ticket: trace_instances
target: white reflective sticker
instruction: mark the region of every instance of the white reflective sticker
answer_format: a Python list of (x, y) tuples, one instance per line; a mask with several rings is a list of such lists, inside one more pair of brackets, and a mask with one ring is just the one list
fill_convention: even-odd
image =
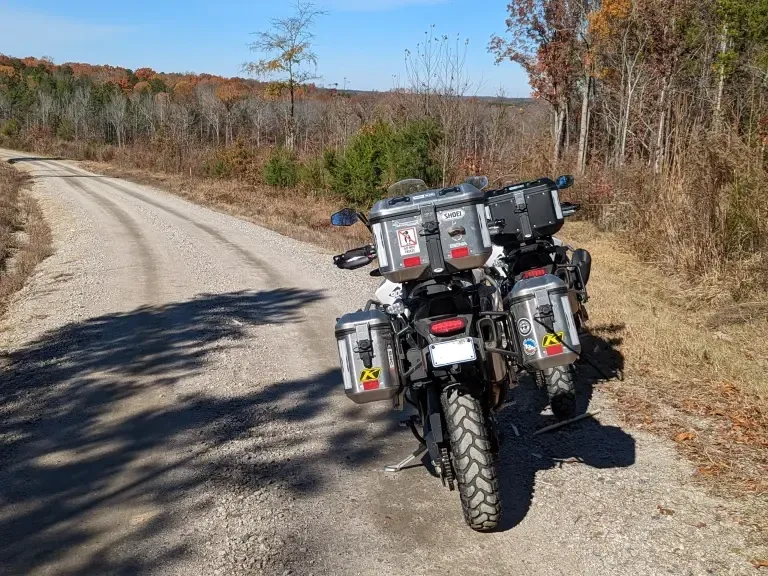
[(353, 389), (353, 376), (350, 371), (348, 363), (348, 356), (346, 350), (346, 345), (344, 340), (338, 340), (338, 346), (343, 378), (345, 390), (349, 390)]
[(481, 232), (483, 240), (484, 247), (491, 247), (492, 245), (490, 235), (487, 224), (486, 212), (488, 215), (488, 219), (490, 219), (490, 212), (486, 206), (479, 204), (478, 203), (477, 208), (478, 215), (480, 222)]
[(560, 203), (558, 190), (552, 190), (551, 195), (552, 193), (552, 198), (555, 206), (556, 216), (558, 220), (562, 220), (563, 216), (562, 209)]
[(562, 297), (562, 303), (566, 318), (566, 322), (572, 346), (578, 346), (580, 342), (575, 324), (569, 298), (567, 295)]
[(388, 267), (388, 259), (387, 255), (386, 246), (383, 241), (382, 234), (382, 224), (378, 223), (372, 226), (374, 234), (376, 246), (378, 260), (381, 267)]

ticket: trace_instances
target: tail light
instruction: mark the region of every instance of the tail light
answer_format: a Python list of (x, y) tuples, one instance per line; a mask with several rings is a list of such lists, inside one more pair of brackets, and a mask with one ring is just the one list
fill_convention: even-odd
[(459, 248), (455, 248), (451, 250), (451, 258), (456, 259), (464, 258), (470, 256), (470, 252), (469, 247), (461, 247)]
[(421, 258), (417, 256), (413, 256), (415, 257), (408, 257), (404, 258), (403, 262), (403, 266), (406, 268), (415, 267), (421, 265)]
[(538, 268), (523, 272), (521, 276), (522, 279), (529, 279), (534, 278), (541, 277), (547, 274), (546, 268)]
[(459, 333), (464, 331), (467, 323), (464, 318), (453, 318), (449, 319), (433, 322), (430, 326), (430, 331), (433, 335), (440, 336), (448, 336)]

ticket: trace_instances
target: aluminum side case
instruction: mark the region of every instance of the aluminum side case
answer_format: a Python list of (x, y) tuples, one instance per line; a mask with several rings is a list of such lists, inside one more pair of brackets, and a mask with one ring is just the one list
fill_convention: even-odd
[(372, 309), (345, 314), (338, 320), (335, 329), (341, 368), (344, 382), (345, 393), (350, 399), (359, 404), (392, 399), (400, 389), (400, 382), (394, 342), (394, 333), (388, 316), (380, 310)]
[(424, 280), (458, 271), (482, 267), (492, 254), (492, 245), (486, 219), (483, 192), (468, 184), (462, 184), (455, 187), (438, 190), (431, 190), (407, 196), (380, 200), (372, 208), (369, 218), (373, 230), (379, 262), (379, 269), (384, 277), (396, 283), (418, 280)]
[(518, 281), (508, 296), (511, 319), (518, 337), (522, 363), (527, 369), (544, 370), (574, 363), (582, 350), (569, 300), (568, 288), (564, 282), (556, 276), (547, 274), (539, 277)]

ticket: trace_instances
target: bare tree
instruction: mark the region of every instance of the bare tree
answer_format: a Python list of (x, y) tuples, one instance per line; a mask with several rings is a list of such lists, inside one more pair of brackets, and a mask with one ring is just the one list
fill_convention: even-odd
[(314, 36), (312, 29), (317, 18), (327, 13), (317, 9), (313, 4), (302, 0), (297, 0), (292, 17), (272, 20), (272, 29), (255, 33), (257, 38), (249, 47), (252, 52), (264, 54), (264, 58), (254, 62), (244, 63), (243, 70), (260, 77), (280, 76), (278, 81), (288, 90), (290, 98), (290, 111), (287, 123), (286, 146), (293, 149), (295, 138), (295, 94), (298, 87), (318, 78), (317, 71), (317, 57), (311, 47)]
[(124, 141), (125, 123), (127, 99), (120, 91), (111, 96), (105, 107), (105, 112), (107, 120), (114, 130), (117, 138), (117, 143), (119, 148), (124, 146)]

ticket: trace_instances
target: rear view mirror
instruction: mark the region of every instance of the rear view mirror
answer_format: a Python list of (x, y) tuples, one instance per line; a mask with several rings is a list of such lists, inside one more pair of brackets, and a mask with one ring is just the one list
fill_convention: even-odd
[(338, 212), (334, 213), (331, 217), (331, 225), (337, 227), (345, 227), (353, 225), (359, 221), (359, 217), (356, 211), (350, 208), (345, 208)]
[(558, 177), (556, 182), (557, 188), (561, 190), (569, 188), (574, 185), (574, 180), (573, 176), (569, 175), (563, 175)]
[(472, 176), (465, 179), (464, 183), (469, 184), (473, 186), (479, 190), (483, 190), (488, 186), (489, 182), (487, 176)]

